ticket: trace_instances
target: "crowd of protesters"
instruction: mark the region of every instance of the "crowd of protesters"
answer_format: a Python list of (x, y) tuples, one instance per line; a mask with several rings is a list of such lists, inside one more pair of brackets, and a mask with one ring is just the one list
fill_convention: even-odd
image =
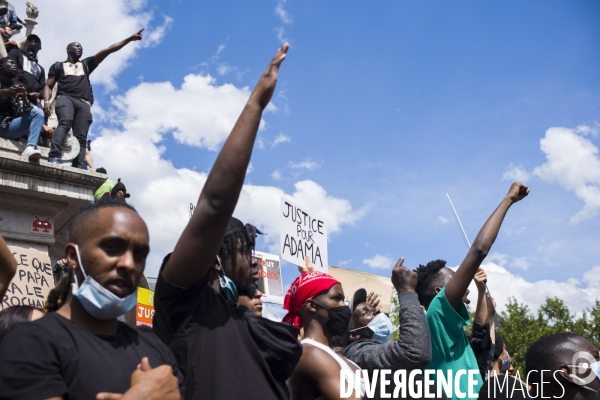
[[(9, 4), (8, 13), (0, 17), (0, 33), (5, 44), (0, 44), (0, 109), (0, 137), (15, 140), (21, 137), (27, 137), (27, 144), (21, 156), (29, 160), (39, 160), (42, 156), (38, 146), (49, 147), (48, 163), (63, 164), (61, 158), (64, 145), (70, 130), (80, 146), (79, 153), (71, 163), (72, 167), (94, 170), (89, 149), (88, 132), (93, 120), (91, 109), (94, 99), (90, 76), (93, 72), (107, 56), (119, 50), (131, 42), (142, 40), (142, 30), (122, 41), (106, 48), (87, 58), (82, 58), (83, 52), (82, 44), (75, 42), (69, 43), (66, 48), (67, 57), (66, 61), (58, 61), (48, 67), (48, 74), (46, 79), (46, 69), (38, 62), (38, 54), (42, 48), (42, 39), (36, 34), (27, 35), (21, 46), (11, 38), (13, 34), (12, 28), (22, 27), (14, 21), (17, 15)], [(55, 127), (48, 126), (48, 118), (55, 112), (59, 124)], [(56, 96), (52, 101), (54, 85), (57, 85)]]
[[(85, 208), (72, 220), (62, 275), (46, 300), (41, 319), (38, 311), (24, 310), (19, 317), (9, 307), (0, 318), (0, 339), (0, 399), (297, 399), (390, 398), (385, 379), (375, 379), (377, 372), (416, 374), (415, 382), (432, 391), (437, 399), (481, 398), (537, 398), (543, 381), (549, 382), (542, 398), (582, 399), (595, 398), (600, 387), (600, 379), (586, 379), (591, 373), (598, 377), (599, 353), (587, 339), (568, 333), (545, 336), (532, 345), (526, 356), (528, 379), (512, 375), (509, 353), (494, 325), (495, 303), (486, 291), (487, 277), (481, 266), (492, 246), (509, 209), (528, 195), (528, 187), (515, 182), (483, 226), (458, 269), (450, 269), (439, 259), (409, 270), (400, 257), (390, 276), (398, 297), (399, 340), (392, 340), (394, 329), (389, 317), (379, 310), (377, 296), (358, 289), (348, 306), (342, 284), (327, 273), (306, 269), (292, 282), (283, 305), (288, 312), (281, 323), (262, 317), (257, 267), (252, 258), (258, 228), (232, 217), (243, 185), (262, 114), (273, 95), (281, 65), (290, 47), (285, 43), (277, 52), (256, 85), (208, 175), (195, 210), (171, 253), (165, 256), (156, 283), (152, 332), (141, 332), (117, 320), (136, 305), (136, 293), (150, 249), (147, 224), (125, 200), (128, 194), (120, 181), (98, 194), (98, 200)], [(81, 63), (81, 75), (64, 73), (68, 67), (52, 65), (43, 98), (47, 100), (54, 81), (88, 75), (110, 53), (139, 38), (138, 34), (81, 62), (81, 45), (68, 45), (69, 63)], [(72, 125), (90, 127), (91, 90), (74, 98), (67, 94), (59, 103), (68, 115), (84, 116)], [(0, 296), (4, 295), (17, 263), (0, 238)], [(471, 323), (466, 306), (472, 280), (479, 290), (471, 337), (466, 336), (464, 328)], [(498, 381), (508, 383), (489, 397), (489, 389)], [(584, 351), (594, 359), (586, 364), (575, 355)], [(449, 391), (444, 372), (456, 372)], [(426, 398), (403, 391), (397, 398)], [(63, 138), (68, 124), (63, 122), (60, 134)], [(63, 91), (77, 85), (64, 82)], [(544, 376), (543, 370), (554, 372), (552, 377)]]

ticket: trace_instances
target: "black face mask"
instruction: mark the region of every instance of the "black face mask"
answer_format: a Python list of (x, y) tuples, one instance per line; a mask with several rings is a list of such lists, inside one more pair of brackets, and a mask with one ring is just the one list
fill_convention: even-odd
[(325, 319), (325, 325), (332, 336), (340, 335), (344, 335), (349, 326), (352, 317), (352, 313), (348, 305), (332, 308), (327, 307), (320, 304), (315, 301), (315, 304), (327, 310), (330, 318)]

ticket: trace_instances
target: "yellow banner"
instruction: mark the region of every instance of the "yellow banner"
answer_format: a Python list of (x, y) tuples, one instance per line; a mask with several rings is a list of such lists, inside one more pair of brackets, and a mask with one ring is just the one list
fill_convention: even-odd
[(138, 287), (137, 298), (138, 305), (139, 304), (141, 304), (154, 307), (154, 292), (148, 289), (146, 289)]

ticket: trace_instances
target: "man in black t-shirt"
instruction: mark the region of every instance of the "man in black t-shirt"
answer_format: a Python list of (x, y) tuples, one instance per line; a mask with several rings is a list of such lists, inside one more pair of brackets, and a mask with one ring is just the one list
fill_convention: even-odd
[(26, 88), (28, 92), (28, 97), (32, 105), (37, 105), (43, 99), (43, 93), (46, 81), (44, 68), (38, 62), (37, 54), (41, 49), (41, 40), (37, 35), (32, 34), (27, 37), (25, 50), (15, 49), (11, 50), (8, 54), (8, 58), (15, 61), (19, 69), (19, 74), (18, 79)]
[(257, 270), (252, 265), (252, 255), (257, 229), (231, 217), (240, 194), (263, 111), (270, 101), (275, 88), (279, 68), (289, 47), (286, 42), (279, 50), (257, 83), (244, 109), (215, 162), (203, 188), (194, 213), (171, 254), (165, 258), (157, 281), (154, 301), (155, 311), (153, 328), (156, 334), (174, 353), (180, 369), (185, 377), (185, 396), (186, 400), (201, 399), (290, 399), (285, 383), (301, 356), (301, 347), (297, 339), (298, 328), (259, 317), (244, 307), (235, 307), (239, 292), (252, 290), (247, 287), (258, 280)]
[(92, 57), (81, 59), (83, 51), (80, 43), (74, 42), (69, 44), (66, 49), (68, 57), (65, 62), (57, 62), (50, 67), (44, 91), (44, 111), (48, 117), (52, 112), (50, 100), (55, 83), (59, 83), (55, 108), (58, 121), (58, 125), (53, 135), (51, 148), (48, 161), (57, 164), (61, 164), (61, 150), (68, 133), (72, 127), (75, 138), (80, 142), (80, 151), (78, 156), (73, 162), (73, 167), (83, 167), (85, 161), (87, 134), (92, 121), (91, 107), (94, 100), (89, 76), (102, 61), (110, 54), (119, 50), (132, 41), (142, 40), (142, 30), (122, 41), (100, 51)]
[(116, 319), (137, 304), (137, 286), (142, 276), (149, 251), (149, 238), (146, 224), (133, 208), (121, 202), (108, 200), (94, 203), (85, 208), (72, 220), (69, 243), (65, 246), (65, 256), (68, 267), (68, 275), (62, 278), (48, 296), (44, 309), (46, 316), (34, 322), (19, 324), (5, 338), (0, 347), (0, 399), (111, 399), (122, 398), (173, 400), (179, 399), (184, 384), (173, 354), (155, 335), (137, 331)]

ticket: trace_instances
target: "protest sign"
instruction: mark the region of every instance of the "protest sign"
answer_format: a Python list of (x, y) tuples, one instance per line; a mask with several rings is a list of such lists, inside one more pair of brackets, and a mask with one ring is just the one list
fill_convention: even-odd
[(305, 257), (309, 257), (316, 271), (327, 272), (328, 268), (327, 239), (327, 228), (323, 219), (301, 207), (282, 197), (280, 211), (280, 250), (281, 258), (296, 265), (305, 266)]
[(9, 248), (17, 262), (17, 270), (15, 275), (9, 285), (6, 293), (1, 303), (0, 310), (10, 306), (23, 305), (27, 305), (42, 309), (43, 308), (47, 295), (54, 286), (51, 263), (48, 254), (36, 248), (25, 245), (20, 246), (14, 245), (8, 245)]
[(155, 310), (154, 309), (154, 292), (148, 289), (137, 287), (137, 296), (136, 319), (136, 325), (147, 325), (152, 326), (152, 321)]
[(253, 254), (253, 261), (258, 264), (259, 277), (258, 288), (263, 294), (262, 301), (268, 303), (283, 304), (284, 294), (281, 274), (280, 261), (278, 256), (262, 252), (256, 251)]

